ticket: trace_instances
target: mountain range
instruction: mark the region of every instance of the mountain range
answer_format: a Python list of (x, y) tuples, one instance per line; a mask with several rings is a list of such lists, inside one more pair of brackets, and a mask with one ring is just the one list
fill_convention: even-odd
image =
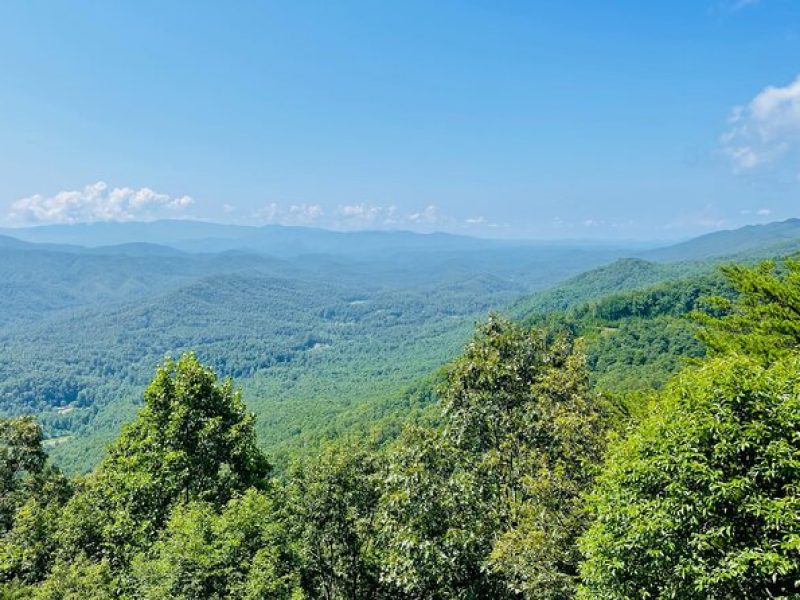
[(728, 259), (749, 260), (786, 254), (800, 247), (800, 219), (709, 234), (664, 248), (571, 242), (526, 242), (404, 232), (336, 232), (304, 228), (230, 226), (198, 222), (104, 223), (3, 230), (0, 235), (0, 406), (3, 414), (35, 413), (45, 425), (54, 457), (71, 470), (82, 471), (96, 463), (101, 448), (135, 412), (152, 369), (164, 356), (192, 352), (243, 387), (248, 405), (258, 414), (260, 439), (273, 454), (315, 443), (340, 432), (411, 414), (430, 400), (430, 387), (418, 385), (459, 352), (475, 323), (494, 310), (528, 319), (573, 308), (604, 297), (682, 277), (703, 276)]

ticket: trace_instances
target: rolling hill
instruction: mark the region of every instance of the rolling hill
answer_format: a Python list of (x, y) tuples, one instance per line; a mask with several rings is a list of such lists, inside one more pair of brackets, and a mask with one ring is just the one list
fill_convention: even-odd
[[(261, 440), (272, 451), (318, 439), (338, 428), (363, 420), (363, 410), (378, 414), (405, 396), (407, 388), (455, 355), (470, 333), (473, 323), (522, 295), (618, 257), (624, 252), (618, 248), (535, 244), (519, 245), (460, 237), (386, 233), (338, 234), (312, 231), (311, 238), (347, 240), (341, 252), (275, 256), (220, 241), (221, 252), (195, 252), (163, 245), (163, 221), (140, 241), (130, 241), (113, 225), (45, 229), (51, 233), (100, 231), (93, 241), (120, 243), (87, 247), (66, 244), (77, 239), (65, 234), (42, 243), (5, 238), (0, 247), (0, 306), (0, 404), (3, 414), (35, 413), (47, 427), (52, 452), (67, 468), (84, 470), (96, 462), (100, 449), (134, 413), (154, 366), (166, 355), (196, 350), (201, 359), (244, 386), (249, 406), (259, 414)], [(230, 233), (230, 228), (192, 224), (177, 229), (179, 235)], [(371, 249), (384, 239), (383, 253)], [(308, 232), (281, 231), (290, 237)], [(315, 241), (303, 249), (323, 247)], [(129, 224), (136, 235), (141, 224)]]
[[(456, 355), (469, 336), (474, 322), (496, 309), (531, 322), (556, 315), (578, 323), (598, 350), (593, 359), (613, 375), (615, 364), (628, 364), (661, 348), (666, 356), (660, 372), (669, 372), (677, 363), (670, 357), (691, 351), (690, 335), (673, 315), (638, 316), (624, 327), (597, 317), (597, 308), (610, 296), (618, 304), (641, 302), (637, 291), (678, 278), (703, 277), (731, 253), (754, 259), (777, 247), (769, 226), (714, 234), (632, 258), (638, 252), (602, 245), (524, 244), (448, 236), (372, 232), (347, 234), (290, 228), (248, 228), (199, 223), (158, 222), (150, 224), (103, 224), (23, 230), (34, 241), (0, 237), (0, 315), (0, 408), (3, 414), (37, 413), (51, 437), (51, 453), (71, 470), (85, 470), (96, 462), (101, 448), (135, 412), (152, 369), (164, 356), (193, 350), (220, 373), (234, 378), (244, 389), (247, 403), (259, 416), (259, 437), (274, 456), (389, 416), (400, 419), (415, 401), (409, 394), (414, 385)], [(793, 223), (773, 224), (783, 234), (778, 246), (794, 245)], [(672, 331), (679, 345), (667, 348), (651, 326)], [(285, 245), (274, 256), (265, 252), (280, 236), (303, 243)], [(95, 245), (74, 245), (84, 238)]]

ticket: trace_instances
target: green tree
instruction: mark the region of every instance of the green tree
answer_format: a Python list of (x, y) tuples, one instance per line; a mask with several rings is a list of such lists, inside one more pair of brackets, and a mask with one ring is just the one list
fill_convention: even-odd
[(37, 483), (37, 476), (41, 474), (45, 467), (47, 457), (42, 445), (42, 428), (33, 417), (22, 417), (13, 419), (0, 419), (0, 533), (8, 531), (12, 527), (15, 513), (19, 506), (27, 500)]
[(550, 336), (545, 330), (531, 330), (494, 316), (481, 326), (462, 356), (453, 362), (439, 391), (442, 408), (442, 429), (435, 432), (409, 432), (390, 456), (390, 468), (381, 510), (385, 551), (384, 578), (412, 598), (464, 598), (501, 597), (568, 598), (577, 583), (578, 554), (574, 544), (588, 522), (580, 498), (591, 483), (604, 448), (610, 413), (606, 401), (590, 393), (584, 355), (567, 338)]
[(218, 598), (275, 600), (292, 598), (300, 590), (296, 559), (292, 552), (284, 521), (276, 511), (272, 500), (263, 493), (250, 488), (242, 497), (232, 499), (219, 514), (209, 502), (193, 502), (175, 507), (160, 541), (134, 559), (132, 572), (139, 597), (146, 599), (183, 599), (202, 600)]
[(0, 517), (0, 582), (15, 581), (29, 583), (40, 581), (48, 572), (56, 547), (55, 531), (61, 509), (71, 494), (71, 487), (59, 470), (47, 463), (47, 457), (42, 445), (42, 428), (31, 416), (0, 421)]
[(484, 511), (486, 504), (474, 467), (466, 454), (454, 445), (440, 430), (413, 427), (405, 430), (388, 455), (388, 469), (380, 502), (378, 539), (381, 550), (381, 577), (389, 588), (388, 597), (427, 600), (498, 598), (506, 597), (504, 580), (484, 567), (486, 558), (491, 551), (497, 521)]
[(294, 466), (288, 490), (295, 533), (300, 545), (303, 562), (303, 585), (309, 597), (327, 600), (364, 600), (378, 597), (378, 580), (377, 549), (375, 545), (376, 511), (379, 497), (380, 465), (372, 445), (349, 437), (325, 446), (317, 457)]
[(739, 265), (728, 265), (721, 269), (738, 296), (733, 300), (722, 297), (713, 297), (710, 311), (694, 313), (696, 317), (704, 326), (699, 335), (712, 351), (718, 354), (738, 352), (761, 356), (768, 360), (773, 360), (800, 348), (800, 259), (787, 259), (778, 264), (773, 261), (765, 261), (754, 267)]
[(46, 468), (46, 474), (27, 501), (19, 507), (15, 514), (13, 526), (0, 540), (0, 581), (16, 580), (28, 583), (34, 583), (46, 578), (57, 550), (57, 529), (61, 513), (72, 491), (69, 483), (60, 472), (52, 468)]
[(737, 356), (722, 357), (682, 374), (669, 386), (655, 412), (633, 434), (610, 452), (592, 498), (594, 521), (581, 543), (586, 559), (581, 568), (583, 583), (581, 597), (590, 599), (657, 598), (762, 598), (797, 597), (800, 592), (800, 475), (800, 356), (790, 355), (767, 367), (760, 359)]
[(552, 338), (545, 330), (529, 330), (499, 318), (491, 318), (449, 371), (448, 379), (441, 390), (446, 436), (471, 456), (485, 497), (482, 513), (493, 521), (495, 537), (487, 563), (491, 569), (505, 577), (509, 590), (531, 598), (563, 598), (571, 596), (577, 581), (578, 554), (575, 543), (588, 522), (580, 498), (590, 485), (603, 452), (611, 414), (609, 403), (590, 391), (584, 353), (565, 337)]
[(78, 491), (65, 508), (59, 533), (63, 552), (67, 555), (82, 551), (97, 559), (108, 557), (115, 569), (125, 564), (132, 554), (156, 540), (174, 506), (180, 502), (201, 501), (220, 507), (237, 494), (250, 488), (267, 489), (270, 466), (256, 444), (253, 415), (246, 411), (240, 395), (229, 380), (220, 384), (212, 371), (199, 363), (194, 354), (186, 354), (176, 362), (168, 359), (157, 370), (155, 378), (145, 391), (143, 409), (108, 450), (107, 455), (94, 472), (78, 483)]
[(39, 587), (28, 591), (28, 597), (34, 600), (110, 600), (121, 597), (117, 579), (114, 576), (108, 561), (104, 560), (97, 562), (89, 560), (83, 553), (68, 559), (57, 562), (50, 577)]

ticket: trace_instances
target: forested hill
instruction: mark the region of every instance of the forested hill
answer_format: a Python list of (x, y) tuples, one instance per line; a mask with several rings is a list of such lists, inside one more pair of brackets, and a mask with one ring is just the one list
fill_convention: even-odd
[[(407, 397), (406, 389), (454, 355), (469, 332), (473, 322), (524, 294), (618, 257), (624, 250), (604, 246), (514, 245), (465, 238), (387, 234), (387, 240), (406, 240), (402, 248), (375, 254), (368, 246), (357, 254), (307, 254), (277, 257), (253, 251), (189, 252), (146, 241), (91, 247), (4, 239), (0, 247), (0, 304), (0, 406), (4, 414), (36, 413), (46, 428), (51, 453), (70, 469), (85, 470), (97, 462), (103, 447), (135, 413), (149, 374), (162, 357), (192, 350), (223, 375), (231, 375), (245, 388), (248, 405), (262, 417), (259, 422), (262, 443), (271, 450), (280, 451), (288, 444), (303, 445), (380, 416)], [(448, 246), (435, 252), (421, 251), (428, 244)], [(158, 240), (164, 224), (154, 224), (155, 233), (148, 238)]]
[(760, 260), (788, 256), (800, 251), (800, 218), (762, 225), (746, 226), (738, 229), (715, 232), (673, 245), (639, 252), (630, 258), (622, 258), (609, 264), (578, 275), (548, 289), (520, 299), (511, 309), (511, 315), (524, 319), (532, 315), (564, 310), (581, 303), (602, 297), (613, 293), (647, 286), (659, 282), (707, 273), (724, 264), (732, 262), (751, 264)]
[[(661, 263), (622, 257), (637, 250), (585, 244), (518, 244), (458, 237), (387, 233), (385, 252), (372, 251), (382, 233), (346, 235), (298, 229), (229, 227), (210, 224), (157, 222), (152, 224), (106, 224), (21, 230), (40, 243), (0, 237), (0, 304), (0, 407), (5, 415), (33, 413), (43, 422), (51, 454), (70, 470), (86, 470), (96, 463), (104, 446), (137, 411), (148, 375), (163, 357), (193, 350), (223, 376), (231, 375), (244, 388), (246, 402), (257, 414), (261, 445), (273, 454), (284, 456), (296, 447), (311, 447), (354, 428), (367, 431), (378, 420), (396, 424), (419, 402), (414, 386), (457, 353), (475, 323), (495, 309), (523, 320), (561, 319), (572, 310), (612, 294), (711, 271), (717, 261)], [(617, 389), (643, 388), (662, 381), (688, 357), (699, 354), (687, 324), (675, 316), (659, 316), (658, 331), (649, 331), (646, 318), (590, 320), (575, 313), (571, 318), (590, 341), (589, 357), (598, 366), (592, 377)], [(304, 241), (279, 257), (243, 248), (244, 244), (283, 236)], [(321, 249), (334, 240), (345, 240), (337, 253), (293, 254), (298, 247)], [(664, 347), (660, 369), (629, 369), (623, 365), (644, 365)], [(227, 247), (223, 252), (190, 252), (189, 246)], [(430, 387), (422, 386), (418, 397), (431, 401)], [(84, 234), (95, 246), (74, 245)], [(171, 239), (184, 249), (161, 245)], [(750, 245), (754, 254), (764, 253), (764, 247)]]
[[(777, 264), (737, 265), (612, 294), (549, 313), (531, 313), (525, 325), (492, 316), (478, 326), (472, 338), (417, 399), (429, 419), (395, 419), (393, 431), (342, 431), (307, 451), (291, 453), (277, 479), (241, 393), (191, 353), (160, 363), (129, 426), (107, 443), (102, 459), (85, 477), (69, 478), (47, 460), (40, 425), (32, 418), (0, 419), (0, 596), (7, 598), (62, 599), (262, 598), (315, 600), (465, 598), (509, 600), (624, 598), (796, 598), (800, 593), (800, 505), (796, 496), (800, 478), (800, 305), (800, 261), (788, 259)], [(238, 298), (247, 280), (234, 276), (219, 285)], [(263, 289), (286, 288), (285, 302), (303, 290), (269, 279)], [(321, 341), (309, 340), (305, 349), (317, 349)], [(415, 406), (407, 394), (406, 412)]]
[(530, 316), (565, 310), (575, 305), (619, 291), (641, 287), (676, 276), (681, 272), (684, 266), (665, 265), (634, 258), (625, 258), (581, 274), (541, 292), (535, 293), (518, 300), (511, 309), (511, 314), (517, 318), (524, 319)]
[(711, 297), (731, 298), (733, 291), (720, 271), (715, 269), (704, 273), (682, 278), (671, 279), (647, 286), (613, 293), (571, 305), (562, 312), (529, 312), (523, 321), (529, 326), (566, 330), (583, 339), (594, 385), (601, 391), (624, 395), (631, 392), (645, 392), (660, 388), (668, 379), (691, 361), (705, 355), (704, 347), (696, 335), (697, 325), (690, 317), (694, 312), (709, 310)]

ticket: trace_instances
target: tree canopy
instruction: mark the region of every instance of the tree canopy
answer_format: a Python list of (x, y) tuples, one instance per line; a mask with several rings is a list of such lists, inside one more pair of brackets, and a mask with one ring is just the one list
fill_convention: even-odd
[[(403, 407), (423, 399), (407, 419), (356, 434), (334, 435), (289, 458), (286, 468), (274, 472), (256, 437), (256, 425), (237, 388), (189, 353), (160, 363), (143, 397), (143, 408), (108, 447), (102, 461), (86, 475), (68, 478), (49, 462), (40, 425), (30, 417), (0, 420), (0, 598), (153, 600), (158, 599), (405, 600), (703, 598), (800, 598), (800, 261), (784, 263), (725, 267), (723, 276), (691, 278), (613, 295), (523, 325), (493, 314), (479, 326), (459, 357), (408, 391)], [(688, 337), (699, 328), (686, 317), (693, 312), (710, 354)]]
[(594, 522), (581, 543), (586, 559), (582, 567), (584, 598), (757, 598), (790, 597), (800, 593), (800, 419), (800, 356), (789, 356), (766, 368), (753, 358), (734, 356), (717, 359), (680, 377), (665, 392), (655, 413), (608, 455), (593, 500)]

